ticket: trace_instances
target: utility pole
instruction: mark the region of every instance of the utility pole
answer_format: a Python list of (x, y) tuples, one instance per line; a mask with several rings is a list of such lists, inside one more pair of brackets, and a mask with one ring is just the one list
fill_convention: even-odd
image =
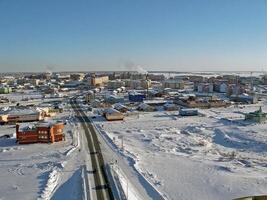
[(122, 135), (121, 142), (121, 147), (123, 151), (124, 149), (124, 142), (123, 137)]
[(123, 152), (124, 149), (124, 145), (123, 136), (120, 136), (117, 138), (121, 139), (121, 148)]
[(253, 77), (252, 76), (253, 72), (251, 72), (250, 75), (250, 81), (251, 89), (251, 93), (253, 90)]
[(146, 87), (147, 99), (148, 97), (148, 91), (149, 87), (148, 80), (148, 72), (146, 75)]

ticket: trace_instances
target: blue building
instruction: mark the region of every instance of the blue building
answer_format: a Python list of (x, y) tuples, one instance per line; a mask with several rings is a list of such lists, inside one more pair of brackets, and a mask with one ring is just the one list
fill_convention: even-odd
[(132, 92), (133, 93), (129, 93), (129, 101), (134, 102), (143, 102), (144, 98), (145, 100), (145, 95), (140, 93)]

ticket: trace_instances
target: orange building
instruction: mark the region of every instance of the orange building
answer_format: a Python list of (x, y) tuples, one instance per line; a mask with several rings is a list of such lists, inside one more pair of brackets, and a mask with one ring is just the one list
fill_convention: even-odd
[(43, 123), (38, 123), (32, 126), (25, 126), (20, 128), (20, 124), (16, 124), (16, 134), (17, 142), (20, 144), (33, 143), (52, 143), (56, 142), (61, 141), (66, 138), (65, 137), (63, 132), (64, 126), (64, 124), (60, 122), (41, 122)]

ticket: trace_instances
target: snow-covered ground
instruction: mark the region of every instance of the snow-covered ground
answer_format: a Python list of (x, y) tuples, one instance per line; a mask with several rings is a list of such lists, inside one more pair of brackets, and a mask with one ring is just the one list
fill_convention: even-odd
[(0, 200), (11, 199), (82, 199), (83, 192), (82, 185), (82, 167), (84, 164), (78, 154), (79, 143), (79, 125), (75, 123), (71, 111), (66, 111), (58, 115), (55, 119), (65, 120), (66, 118), (70, 123), (65, 126), (64, 130), (66, 137), (66, 141), (50, 144), (32, 144), (22, 145), (16, 144), (15, 134), (15, 125), (7, 125), (1, 126), (0, 132), (0, 136), (7, 134), (14, 135), (10, 138), (0, 138)]
[(207, 110), (199, 110), (205, 116), (183, 117), (176, 116), (177, 112), (164, 112), (142, 113), (137, 117), (127, 118), (123, 121), (108, 122), (99, 117), (94, 120), (95, 125), (101, 132), (106, 134), (117, 147), (121, 148), (123, 138), (124, 149), (123, 154), (131, 158), (135, 161), (135, 168), (167, 199), (231, 199), (242, 196), (266, 194), (267, 182), (267, 124), (244, 123), (244, 113), (257, 110), (261, 104), (263, 107), (263, 111), (267, 112), (267, 107), (265, 102), (257, 105), (250, 105), (239, 108), (233, 106), (228, 108), (215, 108)]

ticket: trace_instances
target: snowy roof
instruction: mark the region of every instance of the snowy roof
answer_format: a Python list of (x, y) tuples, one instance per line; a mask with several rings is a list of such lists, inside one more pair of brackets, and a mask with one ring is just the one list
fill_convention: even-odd
[(105, 109), (104, 113), (108, 114), (119, 113), (120, 113), (120, 112), (113, 108), (107, 108), (109, 109)]
[(36, 126), (37, 127), (50, 127), (56, 124), (63, 123), (63, 122), (56, 121), (50, 120), (51, 121), (46, 121), (37, 123)]
[(163, 105), (165, 106), (163, 107), (170, 108), (177, 107), (177, 105), (172, 103), (167, 103)]
[(10, 108), (7, 110), (2, 110), (0, 113), (0, 114), (17, 115), (24, 115), (31, 114), (35, 114), (39, 113), (39, 111), (33, 108)]
[(145, 100), (144, 103), (149, 104), (159, 104), (168, 103), (172, 103), (172, 101), (163, 99), (154, 99), (152, 100)]
[(135, 91), (131, 91), (130, 90), (129, 95), (144, 95), (142, 93)]
[(138, 108), (143, 110), (147, 109), (152, 108), (152, 107), (145, 103), (140, 103), (142, 104), (139, 104)]
[(20, 131), (28, 131), (35, 130), (36, 127), (35, 124), (26, 123), (22, 123), (21, 125), (20, 123), (19, 130)]
[(182, 108), (181, 111), (183, 111), (187, 112), (188, 110), (188, 112), (193, 111), (191, 112), (196, 111), (197, 111), (197, 109), (191, 108)]
[(126, 109), (128, 108), (124, 105), (120, 103), (117, 103), (112, 106), (116, 109), (121, 109), (126, 108)]

